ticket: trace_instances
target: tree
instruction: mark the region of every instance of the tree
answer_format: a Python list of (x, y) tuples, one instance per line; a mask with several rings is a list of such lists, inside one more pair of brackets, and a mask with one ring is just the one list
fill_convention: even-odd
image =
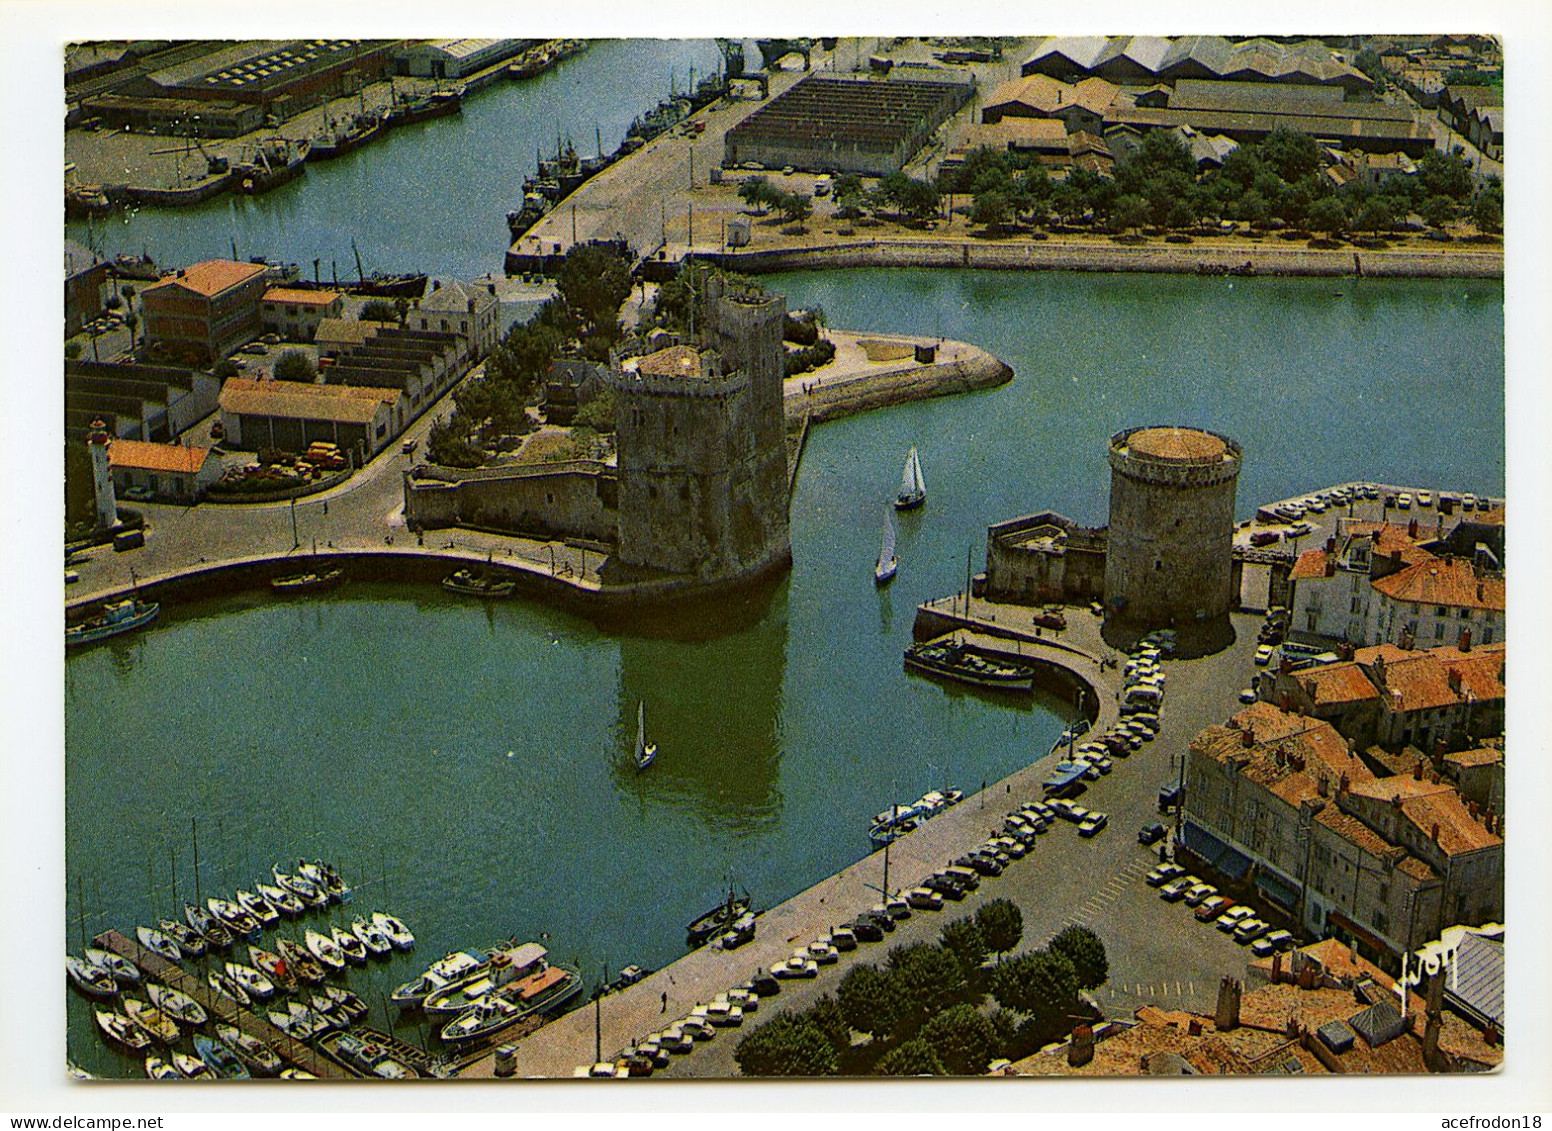
[(989, 948), (977, 917), (964, 917), (952, 921), (945, 925), (941, 934), (941, 945), (957, 958), (967, 980), (977, 976), (989, 953)]
[(82, 344), (77, 340), (72, 340), (64, 344), (64, 353), (66, 358), (72, 360), (78, 359), (82, 352)]
[(1050, 952), (1063, 955), (1072, 963), (1080, 989), (1096, 989), (1108, 978), (1108, 961), (1103, 943), (1097, 933), (1085, 926), (1074, 924), (1059, 932), (1047, 947)]
[(609, 389), (600, 393), (578, 409), (575, 418), (575, 423), (580, 426), (589, 427), (602, 434), (614, 433), (616, 426), (616, 397), (613, 390)]
[(1473, 223), (1481, 233), (1496, 233), (1502, 230), (1503, 222), (1503, 201), (1501, 192), (1495, 189), (1488, 189), (1479, 194), (1472, 204), (1471, 213)]
[(904, 212), (914, 219), (923, 220), (932, 216), (938, 211), (941, 195), (935, 186), (923, 180), (910, 179), (904, 193), (902, 204)]
[(135, 347), (137, 338), (137, 330), (139, 323), (139, 316), (131, 311), (126, 316), (124, 321), (127, 329), (130, 335), (130, 347), (132, 351)]
[(835, 179), (833, 192), (838, 208), (837, 215), (842, 219), (855, 219), (861, 216), (867, 204), (868, 194), (860, 176), (853, 174), (845, 174)]
[(1277, 127), (1256, 146), (1261, 161), (1286, 183), (1292, 183), (1320, 169), (1320, 150), (1313, 137), (1299, 130), (1286, 127)]
[(899, 1011), (896, 999), (887, 977), (871, 964), (855, 966), (847, 972), (837, 987), (837, 1002), (842, 1015), (850, 1028), (880, 1039), (886, 1037), (896, 1026)]
[(373, 299), (364, 304), (359, 315), (360, 321), (369, 321), (389, 323), (398, 323), (402, 320), (400, 313), (394, 302), (384, 299)]
[(788, 223), (800, 225), (812, 214), (811, 198), (808, 194), (797, 192), (781, 192), (775, 205)]
[(1012, 211), (1010, 199), (1006, 192), (993, 189), (976, 194), (970, 214), (971, 222), (990, 228), (999, 228), (1007, 223)]
[(1454, 203), (1449, 197), (1441, 195), (1433, 195), (1425, 198), (1419, 207), (1419, 214), (1428, 225), (1437, 229), (1442, 229), (1455, 217), (1457, 209)]
[(840, 1067), (836, 1050), (823, 1031), (806, 1016), (781, 1015), (760, 1026), (740, 1041), (733, 1057), (745, 1076), (817, 1077), (837, 1075)]
[(992, 976), (992, 993), (998, 1003), (1009, 1009), (1028, 1015), (1040, 1031), (1053, 1036), (1065, 1031), (1068, 1018), (1077, 1012), (1079, 987), (1077, 974), (1072, 963), (1065, 955), (1048, 951), (1037, 951), (1022, 955), (997, 967)]
[(1086, 203), (1077, 187), (1067, 182), (1062, 182), (1054, 186), (1051, 196), (1051, 206), (1064, 225), (1070, 225), (1081, 219), (1086, 210)]
[(1009, 899), (997, 898), (986, 903), (976, 913), (975, 922), (988, 949), (999, 956), (1014, 950), (1022, 939), (1023, 923), (1022, 914), (1018, 906)]
[(946, 1074), (944, 1066), (930, 1043), (918, 1038), (904, 1043), (889, 1052), (878, 1063), (874, 1071), (879, 1075), (896, 1076), (940, 1076)]
[(955, 1075), (982, 1075), (998, 1047), (997, 1032), (991, 1020), (970, 1004), (953, 1005), (933, 1018), (923, 1027), (920, 1039), (933, 1049), (946, 1072)]
[(896, 1036), (907, 1039), (933, 1016), (962, 998), (967, 988), (967, 981), (957, 956), (942, 947), (915, 944), (892, 948), (886, 960), (890, 989), (896, 994), (899, 1011), (894, 1031)]
[(613, 250), (597, 245), (585, 245), (571, 249), (556, 274), (557, 288), (567, 307), (582, 319), (593, 332), (611, 342), (618, 334), (618, 311), (632, 290), (626, 262)]
[(819, 998), (804, 1015), (805, 1019), (823, 1034), (839, 1055), (851, 1047), (851, 1033), (850, 1028), (835, 998), (827, 993)]
[(1394, 226), (1395, 216), (1391, 204), (1383, 197), (1372, 197), (1362, 205), (1353, 223), (1357, 229), (1377, 234), (1389, 230)]
[(1169, 131), (1156, 130), (1149, 133), (1122, 163), (1117, 172), (1117, 181), (1123, 193), (1136, 193), (1152, 196), (1143, 189), (1148, 183), (1162, 177), (1182, 180), (1188, 184), (1195, 179), (1196, 167), (1188, 148)]
[(1425, 195), (1443, 195), (1459, 203), (1468, 199), (1472, 191), (1473, 179), (1470, 165), (1458, 153), (1444, 153), (1430, 149), (1418, 163), (1418, 181)]
[(455, 413), (452, 420), (433, 424), (428, 435), (427, 448), (427, 457), (432, 463), (450, 467), (471, 468), (482, 466), (485, 460), (484, 451), (469, 441), (469, 431), (465, 423)]
[(1269, 209), (1265, 198), (1259, 193), (1252, 189), (1241, 196), (1236, 205), (1237, 218), (1248, 222), (1253, 226), (1259, 226), (1264, 224), (1269, 214)]
[(1338, 237), (1346, 230), (1348, 222), (1347, 210), (1341, 199), (1335, 196), (1328, 196), (1314, 202), (1310, 207), (1307, 218), (1309, 227), (1316, 231), (1325, 233), (1332, 238)]
[(1124, 194), (1116, 198), (1111, 213), (1111, 218), (1114, 224), (1123, 231), (1135, 231), (1148, 222), (1148, 206), (1143, 197), (1133, 194)]
[(763, 215), (779, 190), (774, 189), (767, 178), (762, 175), (745, 179), (738, 189), (738, 196), (748, 206)]
[(273, 366), (273, 375), (278, 380), (301, 382), (312, 382), (316, 376), (316, 367), (312, 359), (306, 352), (299, 350), (287, 350), (280, 355)]

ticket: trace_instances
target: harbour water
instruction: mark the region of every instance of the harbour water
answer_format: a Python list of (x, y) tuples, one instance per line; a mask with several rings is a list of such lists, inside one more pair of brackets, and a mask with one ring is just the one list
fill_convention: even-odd
[[(1015, 367), (1012, 385), (836, 421), (813, 430), (792, 508), (795, 569), (775, 588), (738, 605), (602, 628), (551, 609), (515, 601), (482, 606), (431, 589), (355, 583), (317, 599), (283, 604), (263, 593), (165, 610), (158, 626), (69, 658), (66, 671), (68, 946), (79, 951), (78, 905), (88, 934), (168, 916), (194, 891), (190, 822), (200, 821), (200, 893), (227, 895), (298, 855), (334, 860), (359, 889), (352, 911), (383, 907), (405, 919), (421, 939), (415, 953), (349, 977), (371, 999), (452, 948), (547, 933), (556, 956), (584, 967), (660, 966), (683, 953), (683, 927), (733, 881), (769, 906), (868, 852), (867, 817), (944, 784), (972, 790), (1045, 753), (1066, 719), (1062, 702), (1010, 703), (952, 691), (901, 672), (915, 603), (963, 587), (968, 550), (979, 569), (987, 523), (1051, 507), (1083, 522), (1105, 520), (1105, 438), (1125, 425), (1154, 421), (1199, 424), (1234, 435), (1246, 449), (1237, 509), (1341, 480), (1373, 479), (1499, 494), (1503, 491), (1503, 286), (1479, 282), (1378, 282), (860, 270), (766, 278), (795, 307), (818, 301), (834, 325), (941, 335), (982, 344)], [(920, 446), (930, 498), (924, 510), (901, 517), (898, 580), (879, 593), (870, 576), (883, 514), (909, 444)], [(139, 1072), (98, 1040), (86, 1002), (69, 992), (71, 1058), (107, 1076)], [(660, 755), (643, 775), (630, 764), (638, 699)]]

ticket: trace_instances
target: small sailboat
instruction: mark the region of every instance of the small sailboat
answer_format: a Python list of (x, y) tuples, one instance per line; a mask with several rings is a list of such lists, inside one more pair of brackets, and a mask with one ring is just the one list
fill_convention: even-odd
[(346, 962), (345, 956), (331, 936), (309, 928), (305, 933), (304, 940), (307, 950), (326, 967), (336, 970), (343, 969)]
[(293, 893), (272, 884), (258, 883), (256, 887), (258, 893), (283, 915), (290, 917), (301, 915), (306, 909), (302, 901)]
[(112, 1010), (105, 1010), (100, 1008), (95, 1010), (96, 1021), (105, 1038), (114, 1044), (131, 1053), (145, 1055), (151, 1044), (150, 1036), (135, 1026), (124, 1016)]
[(242, 910), (258, 920), (262, 927), (271, 927), (279, 922), (280, 912), (264, 895), (240, 889), (236, 894), (236, 901)]
[(65, 959), (67, 975), (79, 990), (91, 997), (100, 998), (111, 998), (117, 994), (118, 986), (112, 974), (108, 971), (85, 960), (68, 955)]
[(283, 1069), (283, 1062), (266, 1043), (257, 1037), (244, 1033), (234, 1026), (222, 1024), (216, 1027), (217, 1036), (231, 1047), (238, 1059), (244, 1063), (252, 1074), (267, 1076), (277, 1075)]
[(372, 956), (386, 956), (393, 950), (392, 944), (386, 933), (377, 925), (363, 916), (357, 916), (352, 921), (351, 932), (365, 947)]
[(154, 1006), (164, 1014), (179, 1022), (196, 1028), (205, 1024), (208, 1020), (208, 1013), (198, 1002), (178, 989), (149, 981), (146, 985), (147, 995)]
[(157, 1055), (150, 1055), (145, 1062), (145, 1072), (148, 1078), (156, 1080), (169, 1079), (183, 1079), (182, 1075), (177, 1069)]
[(288, 974), (295, 980), (311, 985), (319, 984), (324, 981), (326, 974), (325, 967), (305, 949), (294, 941), (283, 938), (276, 940), (276, 949), (281, 959), (285, 961)]
[(638, 701), (638, 728), (634, 757), (638, 770), (643, 770), (649, 766), (655, 758), (657, 753), (657, 744), (646, 742), (644, 711), (644, 701)]
[(903, 473), (901, 486), (894, 505), (897, 510), (907, 510), (917, 508), (925, 502), (926, 491), (917, 449), (913, 446), (909, 450)]
[(366, 963), (368, 954), (367, 949), (359, 938), (339, 925), (334, 925), (331, 930), (332, 940), (338, 949), (350, 963), (358, 965)]
[(123, 1002), (123, 1010), (128, 1019), (159, 1044), (169, 1045), (174, 1044), (181, 1038), (181, 1031), (174, 1020), (158, 1008), (138, 999), (126, 998)]
[(883, 587), (895, 577), (898, 565), (895, 550), (896, 534), (892, 518), (886, 507), (884, 515), (884, 525), (881, 549), (875, 568), (875, 584)]
[(377, 911), (372, 914), (372, 922), (388, 937), (395, 948), (406, 951), (413, 948), (415, 941), (414, 936), (405, 925), (396, 917), (384, 912)]
[(131, 962), (117, 953), (99, 948), (86, 948), (83, 953), (87, 962), (109, 972), (117, 983), (124, 985), (136, 985), (143, 979), (140, 970)]
[(253, 1000), (246, 990), (220, 972), (212, 970), (207, 972), (206, 979), (207, 983), (213, 992), (233, 1001), (243, 1008), (248, 1008), (252, 1006)]
[(136, 929), (137, 937), (142, 946), (171, 962), (181, 962), (183, 956), (182, 947), (165, 933), (157, 929), (139, 925)]
[(207, 945), (203, 936), (187, 925), (171, 919), (162, 919), (159, 923), (160, 932), (173, 940), (181, 951), (193, 957), (198, 957), (207, 953)]

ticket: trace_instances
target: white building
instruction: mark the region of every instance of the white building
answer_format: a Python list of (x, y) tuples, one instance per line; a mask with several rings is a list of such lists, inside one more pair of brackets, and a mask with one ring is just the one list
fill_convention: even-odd
[(397, 71), (401, 74), (434, 79), (460, 79), (517, 55), (524, 47), (526, 41), (514, 39), (492, 39), (467, 38), (463, 39), (437, 39), (414, 42), (396, 54)]
[(482, 358), (494, 348), (498, 339), (498, 302), (491, 289), (455, 281), (439, 285), (407, 313), (406, 326), (410, 329), (458, 334), (469, 343), (464, 357), (471, 362)]

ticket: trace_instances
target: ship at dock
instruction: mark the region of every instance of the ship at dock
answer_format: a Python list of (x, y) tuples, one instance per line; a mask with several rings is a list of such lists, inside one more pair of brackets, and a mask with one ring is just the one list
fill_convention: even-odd
[(384, 119), (375, 113), (355, 113), (343, 122), (330, 122), (329, 127), (314, 138), (311, 143), (310, 159), (316, 161), (327, 160), (342, 156), (375, 139), (387, 128)]
[(242, 192), (252, 195), (264, 193), (301, 175), (311, 149), (311, 143), (308, 139), (292, 140), (278, 137), (265, 140), (254, 147), (251, 159), (232, 166), (233, 179)]
[(904, 653), (905, 668), (932, 676), (992, 689), (1027, 693), (1032, 691), (1036, 672), (1032, 666), (989, 659), (962, 642), (953, 641), (911, 644)]

